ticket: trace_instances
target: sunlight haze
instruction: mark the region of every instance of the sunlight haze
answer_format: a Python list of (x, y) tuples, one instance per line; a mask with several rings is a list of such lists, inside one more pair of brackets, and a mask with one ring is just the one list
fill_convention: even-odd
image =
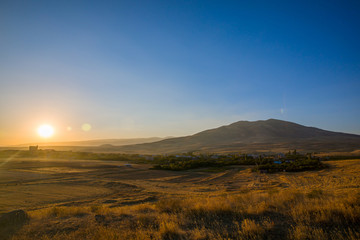
[(359, 4), (355, 2), (320, 1), (304, 3), (256, 1), (241, 2), (199, 1), (189, 3), (158, 1), (106, 1), (102, 2), (64, 1), (0, 1), (1, 24), (0, 55), (0, 146), (45, 140), (33, 131), (41, 124), (48, 121), (57, 131), (48, 141), (84, 140), (88, 139), (184, 136), (237, 121), (276, 118), (329, 130), (360, 134), (358, 120), (360, 116), (360, 84), (359, 57), (360, 53)]
[(360, 240), (360, 1), (320, 0), (307, 1), (251, 0), (234, 1), (122, 0), (85, 1), (81, 0), (0, 0), (0, 240), (150, 240), (237, 240), (242, 239), (275, 240)]

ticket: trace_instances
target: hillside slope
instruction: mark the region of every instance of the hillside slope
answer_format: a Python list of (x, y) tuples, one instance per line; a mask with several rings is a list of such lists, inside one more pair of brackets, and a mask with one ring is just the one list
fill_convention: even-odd
[(291, 149), (297, 149), (304, 152), (325, 151), (352, 151), (360, 148), (360, 135), (342, 133), (323, 130), (318, 128), (303, 126), (295, 123), (274, 119), (264, 120), (251, 122), (249, 121), (241, 121), (225, 126), (200, 132), (190, 136), (173, 138), (151, 143), (139, 144), (108, 148), (107, 151), (131, 153), (146, 153), (150, 154), (163, 153), (178, 153), (191, 151), (212, 152), (282, 152)]

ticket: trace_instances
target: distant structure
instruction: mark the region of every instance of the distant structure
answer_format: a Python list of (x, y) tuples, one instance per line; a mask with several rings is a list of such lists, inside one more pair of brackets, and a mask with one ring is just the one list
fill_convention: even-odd
[(34, 152), (38, 151), (38, 145), (34, 146), (29, 146), (29, 150), (30, 152)]

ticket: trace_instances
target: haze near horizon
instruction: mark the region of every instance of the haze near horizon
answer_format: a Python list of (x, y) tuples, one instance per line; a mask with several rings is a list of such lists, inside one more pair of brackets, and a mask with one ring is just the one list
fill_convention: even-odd
[(67, 1), (55, 2), (1, 1), (0, 6), (0, 145), (19, 144), (28, 142), (51, 141), (56, 142), (95, 139), (182, 136), (188, 135), (241, 120), (254, 120), (274, 118), (333, 131), (360, 134), (360, 126), (358, 120), (360, 116), (360, 57), (359, 3), (354, 1), (314, 1), (310, 3), (302, 3), (256, 1), (235, 3), (230, 1), (200, 1), (185, 3), (177, 1), (105, 1), (97, 2)]

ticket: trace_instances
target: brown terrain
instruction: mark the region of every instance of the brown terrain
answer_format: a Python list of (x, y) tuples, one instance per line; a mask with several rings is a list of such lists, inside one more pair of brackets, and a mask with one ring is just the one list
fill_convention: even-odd
[(208, 130), (189, 136), (162, 140), (157, 142), (116, 147), (112, 147), (111, 150), (128, 153), (145, 153), (149, 154), (160, 153), (175, 153), (192, 151), (225, 153), (240, 152), (252, 153), (257, 152), (270, 153), (285, 152), (291, 149), (297, 149), (302, 152), (327, 152), (338, 151), (349, 152), (360, 149), (360, 135), (333, 132), (311, 127), (303, 126), (295, 123), (274, 119), (264, 120), (251, 122), (247, 121), (241, 121), (225, 126)]
[(0, 214), (20, 209), (25, 211), (30, 220), (25, 222), (16, 228), (6, 227), (0, 228), (1, 239), (187, 239), (360, 239), (358, 224), (360, 220), (360, 160), (328, 161), (329, 168), (320, 171), (293, 173), (259, 174), (250, 171), (250, 166), (237, 166), (222, 168), (210, 168), (182, 171), (149, 170), (150, 165), (142, 164), (130, 164), (114, 161), (30, 159), (14, 159), (9, 161), (2, 159), (0, 163)]
[(0, 239), (24, 240), (33, 239), (87, 239), (91, 240), (138, 239), (193, 239), (197, 240), (214, 239), (350, 239), (360, 239), (360, 160), (350, 158), (359, 158), (360, 136), (327, 131), (283, 121), (270, 119), (266, 121), (247, 122), (243, 121), (186, 137), (168, 139), (155, 142), (121, 146), (106, 145), (98, 146), (77, 146), (83, 151), (139, 153), (176, 153), (192, 151), (205, 152), (286, 152), (290, 149), (305, 152), (316, 152), (319, 157), (331, 156), (338, 161), (326, 161), (328, 168), (316, 171), (294, 172), (281, 172), (270, 174), (262, 174), (250, 171), (253, 166), (236, 166), (212, 167), (181, 171), (151, 170), (152, 165), (108, 160), (71, 159), (29, 158), (13, 156), (0, 158)]

